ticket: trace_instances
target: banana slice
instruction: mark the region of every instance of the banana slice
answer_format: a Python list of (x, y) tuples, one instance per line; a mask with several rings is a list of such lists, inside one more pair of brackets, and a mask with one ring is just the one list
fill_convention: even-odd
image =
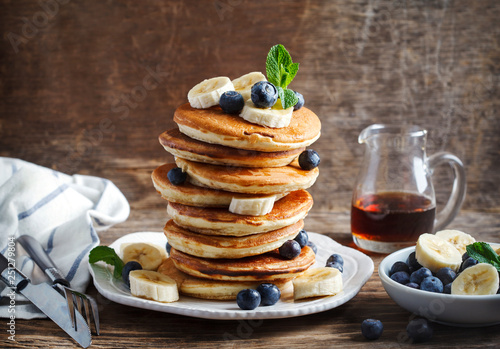
[(191, 106), (191, 107), (201, 109), (210, 107), (219, 104), (220, 96), (225, 92), (234, 90), (234, 87), (231, 81), (228, 77), (214, 77), (216, 78), (207, 79), (201, 82), (192, 88), (188, 93), (188, 100)]
[(468, 268), (461, 272), (453, 282), (451, 288), (451, 294), (460, 295), (491, 295), (496, 294), (499, 288), (499, 277), (498, 272), (493, 265), (486, 263), (480, 263)]
[(131, 294), (135, 296), (154, 300), (160, 302), (173, 302), (179, 299), (177, 284), (173, 279), (165, 275), (155, 271), (145, 270), (135, 270), (130, 272), (129, 279), (130, 277), (130, 286)]
[(229, 207), (229, 211), (236, 214), (256, 216), (266, 215), (272, 211), (276, 198), (275, 194), (271, 196), (264, 197), (258, 198), (239, 198), (233, 197)]
[(416, 259), (421, 265), (429, 269), (434, 273), (442, 267), (448, 267), (452, 269), (456, 272), (459, 268), (462, 261), (462, 254), (450, 243), (441, 237), (431, 234), (422, 234), (419, 238), (415, 247)]
[(495, 252), (499, 255), (500, 255), (500, 244), (490, 244), (490, 245)]
[(316, 268), (310, 268), (293, 280), (294, 292), (294, 299), (296, 300), (306, 298), (321, 296), (336, 295), (342, 291), (343, 287), (342, 275), (338, 269), (326, 267), (320, 267)]
[(266, 77), (260, 72), (251, 72), (233, 80), (232, 82), (234, 87), (235, 91), (240, 93), (245, 101), (251, 98), (251, 89), (254, 84), (260, 81), (267, 81)]
[(435, 233), (435, 235), (440, 237), (451, 243), (462, 254), (466, 253), (466, 246), (475, 242), (476, 242), (475, 238), (468, 234), (458, 230), (442, 230)]
[(293, 111), (293, 107), (283, 109), (280, 101), (276, 102), (274, 106), (270, 108), (259, 108), (255, 106), (251, 99), (247, 99), (245, 104), (239, 116), (247, 121), (256, 124), (273, 128), (280, 128), (289, 126), (291, 119)]
[(166, 250), (156, 245), (148, 243), (125, 243), (120, 246), (123, 261), (126, 263), (130, 261), (135, 261), (139, 262), (144, 270), (156, 270), (163, 261), (167, 257)]

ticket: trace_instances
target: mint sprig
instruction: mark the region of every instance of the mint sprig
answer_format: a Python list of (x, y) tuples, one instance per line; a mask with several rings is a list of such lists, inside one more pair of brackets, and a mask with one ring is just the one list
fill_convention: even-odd
[(115, 278), (121, 278), (122, 271), (124, 264), (120, 257), (116, 253), (114, 249), (106, 246), (97, 246), (90, 251), (89, 256), (89, 263), (95, 263), (99, 261), (103, 261), (108, 264), (114, 266), (114, 270), (113, 274)]
[(287, 89), (287, 87), (291, 82), (297, 73), (299, 68), (299, 63), (293, 63), (292, 59), (290, 55), (283, 45), (279, 44), (272, 47), (267, 55), (266, 66), (266, 73), (268, 81), (277, 87), (279, 96), (283, 109), (286, 109), (293, 106), (298, 102), (298, 98), (292, 90)]
[(488, 263), (492, 265), (500, 272), (500, 257), (493, 249), (488, 243), (482, 242), (476, 242), (466, 246), (467, 254), (481, 263)]

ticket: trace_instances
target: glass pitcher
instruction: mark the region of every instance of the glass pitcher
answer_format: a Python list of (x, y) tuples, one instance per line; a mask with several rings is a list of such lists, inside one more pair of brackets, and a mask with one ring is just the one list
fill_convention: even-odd
[[(404, 247), (414, 245), (421, 234), (440, 230), (450, 223), (456, 216), (464, 199), (466, 190), (465, 171), (461, 161), (455, 156), (446, 152), (439, 152), (427, 158), (426, 153), (426, 139), (427, 131), (417, 126), (373, 124), (359, 134), (358, 143), (366, 145), (364, 158), (353, 192), (351, 215), (351, 231), (355, 244), (365, 250), (381, 253), (389, 253)], [(455, 176), (452, 191), (447, 204), (436, 215), (436, 201), (431, 176), (435, 167), (442, 164), (449, 164), (453, 169)]]

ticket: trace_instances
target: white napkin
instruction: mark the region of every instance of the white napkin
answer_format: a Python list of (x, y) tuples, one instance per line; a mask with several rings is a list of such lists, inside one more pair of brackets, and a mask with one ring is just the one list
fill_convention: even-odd
[[(90, 279), (87, 263), (89, 251), (100, 243), (97, 232), (105, 230), (117, 223), (123, 222), (128, 218), (130, 207), (125, 197), (111, 181), (101, 178), (82, 175), (68, 175), (18, 159), (0, 157), (0, 253), (7, 255), (10, 240), (24, 234), (32, 235), (40, 242), (56, 265), (71, 284), (72, 288), (84, 293)], [(17, 293), (14, 307), (7, 296), (10, 290), (0, 281), (0, 287), (2, 298), (0, 302), (0, 317), (9, 317), (13, 315), (17, 318), (40, 318), (47, 317), (21, 295)], [(31, 279), (33, 283), (48, 282), (48, 279), (25, 253), (20, 245), (16, 243), (15, 248), (16, 267)]]

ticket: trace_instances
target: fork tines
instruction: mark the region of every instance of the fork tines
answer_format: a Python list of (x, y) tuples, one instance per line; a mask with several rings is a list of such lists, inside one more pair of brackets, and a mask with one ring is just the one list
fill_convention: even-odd
[(76, 309), (84, 318), (90, 330), (92, 328), (91, 324), (93, 321), (96, 334), (99, 335), (99, 322), (98, 307), (96, 302), (91, 296), (84, 294), (62, 285), (58, 285), (61, 290), (64, 294), (68, 305), (68, 309), (72, 323), (72, 327), (76, 329), (75, 308), (76, 303)]

